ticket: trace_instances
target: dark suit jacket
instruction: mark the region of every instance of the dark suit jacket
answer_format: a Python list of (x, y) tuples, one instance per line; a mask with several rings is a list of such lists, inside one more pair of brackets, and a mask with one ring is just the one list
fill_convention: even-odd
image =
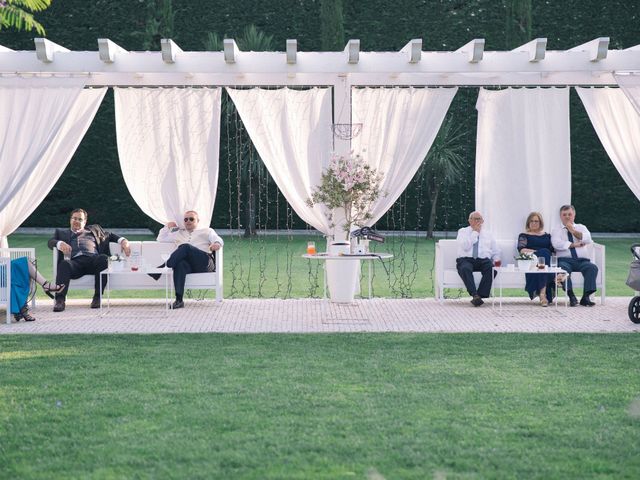
[[(98, 251), (101, 254), (109, 255), (109, 243), (112, 242), (117, 243), (121, 237), (118, 235), (105, 231), (101, 226), (96, 224), (97, 225), (89, 225), (85, 226), (85, 229), (90, 230), (96, 239)], [(56, 228), (54, 235), (48, 242), (48, 245), (50, 249), (56, 248), (57, 242), (61, 240), (68, 244), (71, 242), (71, 228)], [(63, 261), (63, 255), (58, 255), (58, 262)]]

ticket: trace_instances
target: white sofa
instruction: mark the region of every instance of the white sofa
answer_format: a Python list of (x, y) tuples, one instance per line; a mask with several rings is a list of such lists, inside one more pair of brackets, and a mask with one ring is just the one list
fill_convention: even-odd
[[(434, 291), (436, 299), (444, 302), (444, 289), (449, 288), (460, 289), (465, 287), (456, 269), (457, 243), (455, 239), (438, 240), (435, 249), (435, 268)], [(605, 305), (605, 245), (594, 243), (588, 246), (591, 261), (598, 266), (598, 273), (596, 281), (597, 288), (600, 289), (601, 304)], [(497, 241), (498, 247), (501, 251), (501, 258), (504, 265), (516, 263), (514, 258), (517, 254), (517, 242), (512, 240)], [(525, 284), (525, 272), (519, 276), (513, 275), (506, 276), (502, 284), (503, 288), (514, 288), (523, 289)], [(582, 275), (575, 271), (571, 276), (573, 286), (580, 288), (585, 284)], [(474, 276), (478, 285), (481, 277), (480, 272), (474, 272)]]
[[(210, 289), (215, 290), (216, 301), (221, 302), (223, 298), (223, 247), (216, 252), (216, 272), (192, 273), (187, 275), (185, 289)], [(140, 255), (141, 272), (145, 272), (143, 267), (154, 268), (164, 263), (160, 254), (173, 252), (176, 247), (174, 243), (151, 241), (129, 241), (133, 255)], [(138, 275), (115, 275), (110, 278), (109, 286), (111, 290), (164, 290), (165, 282), (161, 279), (157, 281), (146, 274), (142, 273)], [(70, 281), (70, 289), (94, 289), (94, 275), (86, 275), (78, 279)], [(56, 278), (59, 251), (54, 247), (53, 252), (53, 278)], [(123, 255), (119, 244), (110, 242), (110, 251), (112, 255)]]

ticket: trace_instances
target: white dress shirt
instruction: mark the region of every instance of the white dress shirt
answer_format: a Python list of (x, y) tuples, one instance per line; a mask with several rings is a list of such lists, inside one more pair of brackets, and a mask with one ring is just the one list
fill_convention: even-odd
[(162, 242), (173, 242), (177, 246), (186, 243), (190, 244), (199, 249), (207, 253), (210, 253), (210, 244), (215, 243), (219, 243), (222, 247), (224, 243), (221, 237), (211, 228), (203, 228), (194, 230), (190, 232), (185, 229), (178, 229), (177, 227), (169, 228), (165, 226), (160, 231), (157, 238), (157, 241)]
[[(558, 257), (572, 257), (569, 247), (572, 242), (568, 240), (568, 229), (562, 225), (553, 229), (551, 236), (551, 243), (555, 250)], [(582, 224), (574, 224), (574, 229), (582, 234), (582, 239), (579, 239), (574, 236), (574, 243), (580, 241), (585, 244), (589, 244), (593, 242), (589, 230)], [(588, 250), (584, 247), (577, 247), (575, 248), (578, 258), (590, 258)]]
[(490, 232), (483, 229), (479, 233), (468, 226), (458, 230), (457, 239), (458, 250), (457, 253), (458, 258), (463, 257), (473, 257), (473, 247), (474, 243), (478, 242), (478, 258), (488, 258), (495, 261), (500, 259), (500, 252), (495, 241)]

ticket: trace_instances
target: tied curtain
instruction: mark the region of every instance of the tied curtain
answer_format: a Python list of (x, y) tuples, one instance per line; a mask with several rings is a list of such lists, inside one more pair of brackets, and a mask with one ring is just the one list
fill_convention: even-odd
[(630, 101), (640, 116), (640, 73), (629, 73), (625, 74), (619, 73), (615, 73), (614, 77), (616, 81)]
[(367, 224), (372, 225), (384, 215), (406, 188), (425, 158), (436, 136), (456, 92), (458, 88), (409, 88), (352, 88), (352, 123), (363, 123), (361, 134), (352, 139), (352, 147), (355, 153), (360, 153), (365, 161), (383, 175), (381, 190), (387, 196), (380, 196), (371, 209), (372, 217)]
[(243, 90), (226, 88), (257, 151), (274, 181), (298, 216), (321, 232), (329, 234), (330, 227), (322, 206), (309, 207), (305, 202), (311, 196), (313, 188), (320, 184), (322, 171), (328, 166), (333, 145), (331, 131), (332, 118), (331, 89), (314, 87), (308, 90), (296, 90), (285, 88), (270, 90), (255, 88)]
[[(39, 87), (6, 90), (0, 82), (0, 102), (3, 106), (0, 113), (0, 137), (0, 164), (3, 174), (0, 178), (3, 189), (0, 193), (4, 205), (0, 210), (0, 248), (8, 247), (7, 237), (34, 211), (53, 187), (65, 169), (93, 120), (107, 90), (107, 88), (78, 90), (77, 95), (72, 95), (67, 89)], [(30, 165), (23, 170), (19, 168), (16, 158), (22, 158), (23, 166)], [(24, 102), (24, 108), (16, 113), (13, 109)], [(18, 177), (22, 179), (14, 186), (10, 183)], [(11, 152), (20, 152), (24, 155), (14, 157)], [(33, 145), (24, 145), (25, 142), (33, 142)], [(8, 99), (6, 104), (1, 102)]]
[(640, 200), (640, 110), (636, 111), (624, 92), (620, 89), (614, 88), (576, 88), (576, 89), (600, 140), (610, 158), (618, 171), (635, 196)]
[(559, 208), (571, 201), (571, 178), (569, 122), (569, 88), (510, 88), (502, 90), (481, 89), (477, 100), (478, 124), (476, 154), (476, 190), (475, 197), (476, 209), (482, 213), (485, 219), (485, 227), (491, 231), (496, 239), (513, 239), (514, 245), (519, 233), (524, 231), (526, 218), (531, 211), (539, 211), (544, 218), (546, 231), (550, 232), (555, 225), (559, 224)]
[(183, 226), (183, 215), (186, 210), (195, 210), (199, 215), (201, 226), (210, 226), (212, 217), (218, 181), (221, 96), (221, 88), (114, 88), (117, 143), (119, 158), (125, 183), (133, 198), (145, 214), (162, 224), (172, 221)]
[(60, 134), (69, 113), (85, 84), (85, 79), (26, 79), (18, 78), (0, 78), (0, 168), (2, 172), (0, 179), (0, 211), (4, 210), (8, 203), (14, 198), (25, 182), (42, 164), (44, 156), (51, 151), (52, 145)]

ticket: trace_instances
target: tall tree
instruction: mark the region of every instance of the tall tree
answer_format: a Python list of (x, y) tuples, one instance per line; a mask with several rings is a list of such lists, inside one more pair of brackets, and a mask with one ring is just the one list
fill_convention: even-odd
[(147, 17), (145, 29), (143, 36), (143, 48), (147, 50), (155, 50), (160, 49), (160, 40), (163, 38), (170, 38), (173, 36), (175, 15), (172, 4), (172, 0), (147, 0)]
[(7, 29), (13, 29), (18, 30), (31, 31), (35, 29), (38, 34), (44, 36), (46, 35), (43, 25), (36, 21), (32, 12), (39, 12), (48, 8), (51, 4), (51, 0), (0, 0), (0, 30)]
[(506, 4), (506, 14), (505, 37), (506, 49), (512, 49), (531, 40), (532, 30), (532, 0), (505, 0)]
[(321, 30), (321, 47), (323, 51), (338, 51), (343, 49), (345, 44), (345, 38), (343, 12), (343, 0), (321, 0), (320, 20)]

